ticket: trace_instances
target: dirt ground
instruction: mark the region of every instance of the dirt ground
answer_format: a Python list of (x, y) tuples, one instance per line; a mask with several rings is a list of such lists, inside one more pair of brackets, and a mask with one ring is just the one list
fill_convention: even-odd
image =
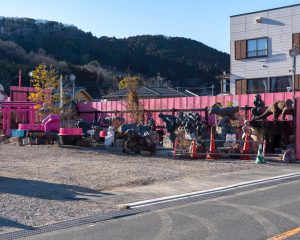
[(202, 177), (222, 173), (264, 167), (248, 161), (224, 161), (176, 160), (159, 157), (146, 157), (138, 155), (129, 155), (120, 153), (113, 150), (108, 151), (95, 148), (61, 147), (49, 145), (21, 146), (10, 144), (0, 144), (0, 233), (20, 229), (29, 229), (33, 227), (90, 215), (92, 214), (110, 211), (116, 207), (108, 202), (104, 203), (95, 202), (83, 197), (88, 196), (94, 196), (98, 197), (109, 195), (109, 191), (118, 189), (173, 181), (189, 176), (194, 177)]

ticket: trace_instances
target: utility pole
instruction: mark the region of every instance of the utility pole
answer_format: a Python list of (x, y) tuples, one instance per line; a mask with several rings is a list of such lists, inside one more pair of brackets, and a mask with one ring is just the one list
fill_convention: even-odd
[(214, 96), (214, 85), (213, 83), (211, 87), (212, 91), (211, 95)]
[(19, 69), (19, 87), (23, 86), (22, 85), (22, 71), (23, 70)]
[(72, 100), (74, 100), (75, 96), (75, 82), (73, 79), (72, 84)]
[(294, 108), (293, 122), (294, 128), (294, 150), (296, 154), (296, 123), (296, 110), (297, 112), (296, 105), (295, 88), (296, 69), (296, 58), (298, 54), (296, 46), (296, 44), (293, 44), (293, 48), (289, 50), (289, 54), (292, 58), (293, 56), (293, 66), (292, 73), (293, 71), (292, 80), (292, 97)]
[(60, 85), (60, 109), (62, 109), (63, 105), (63, 77), (64, 76), (60, 75), (60, 83), (59, 81)]
[(72, 82), (72, 100), (76, 99), (75, 98), (75, 84), (76, 76), (74, 74), (70, 74), (70, 76), (69, 77)]
[(296, 58), (298, 54), (297, 55), (296, 44), (295, 45), (294, 43), (293, 48), (296, 53), (293, 57), (293, 81), (292, 85), (293, 83), (292, 90), (293, 90), (292, 93), (293, 101), (295, 105), (295, 87), (296, 71)]
[(293, 56), (293, 66), (292, 73), (293, 71), (292, 80), (292, 96), (294, 104), (295, 102), (295, 86), (296, 70), (296, 58), (298, 54), (296, 47), (296, 44), (294, 44), (292, 49), (289, 50), (289, 54), (292, 58)]
[(160, 74), (158, 71), (157, 75), (156, 80), (157, 78), (158, 87), (160, 87), (161, 89), (162, 85), (162, 77), (161, 79)]

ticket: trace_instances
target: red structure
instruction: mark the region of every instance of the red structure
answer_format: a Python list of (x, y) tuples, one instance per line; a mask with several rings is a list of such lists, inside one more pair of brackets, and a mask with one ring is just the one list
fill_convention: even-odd
[(14, 113), (14, 118), (16, 118), (16, 124), (22, 123), (22, 124), (27, 126), (28, 129), (35, 129), (36, 110), (33, 107), (37, 104), (28, 100), (28, 97), (31, 92), (34, 92), (34, 88), (30, 88), (18, 86), (10, 86), (10, 101), (0, 102), (0, 113), (2, 113), (2, 128), (6, 130), (6, 135), (10, 136), (11, 127), (12, 113)]
[(34, 88), (30, 87), (12, 86), (10, 88), (10, 100), (11, 102), (18, 101), (22, 101), (27, 102), (29, 101), (28, 96), (29, 98), (30, 93), (36, 92)]
[(33, 102), (3, 102), (1, 103), (0, 104), (0, 111), (2, 112), (3, 116), (3, 127), (6, 131), (6, 135), (10, 136), (11, 124), (11, 113), (14, 112), (19, 116), (25, 117), (24, 116), (29, 117), (28, 122), (28, 129), (34, 129), (35, 119), (35, 111), (34, 106), (37, 105)]

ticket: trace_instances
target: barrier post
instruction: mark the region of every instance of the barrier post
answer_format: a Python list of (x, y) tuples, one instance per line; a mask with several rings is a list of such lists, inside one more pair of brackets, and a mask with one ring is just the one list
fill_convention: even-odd
[(190, 150), (190, 156), (192, 159), (196, 159), (198, 158), (197, 153), (197, 145), (195, 140), (194, 139), (191, 143)]
[(219, 159), (219, 156), (217, 152), (215, 142), (214, 127), (211, 127), (211, 131), (210, 146), (209, 152), (207, 154), (206, 159), (211, 160), (215, 159)]
[(242, 160), (251, 160), (251, 158), (249, 154), (250, 152), (250, 148), (249, 139), (250, 137), (247, 133), (245, 139), (245, 140), (242, 152), (241, 152), (242, 154), (240, 158)]

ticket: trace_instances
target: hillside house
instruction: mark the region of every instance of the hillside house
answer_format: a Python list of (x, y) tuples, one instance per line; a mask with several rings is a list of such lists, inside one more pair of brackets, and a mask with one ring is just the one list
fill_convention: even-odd
[[(169, 87), (149, 87), (141, 86), (137, 88), (137, 94), (140, 99), (150, 99), (163, 98), (180, 97), (184, 97), (196, 95), (189, 91), (183, 92), (181, 92)], [(121, 100), (127, 98), (128, 94), (128, 89), (122, 89), (120, 90), (119, 90), (103, 96), (103, 99), (112, 100)]]

